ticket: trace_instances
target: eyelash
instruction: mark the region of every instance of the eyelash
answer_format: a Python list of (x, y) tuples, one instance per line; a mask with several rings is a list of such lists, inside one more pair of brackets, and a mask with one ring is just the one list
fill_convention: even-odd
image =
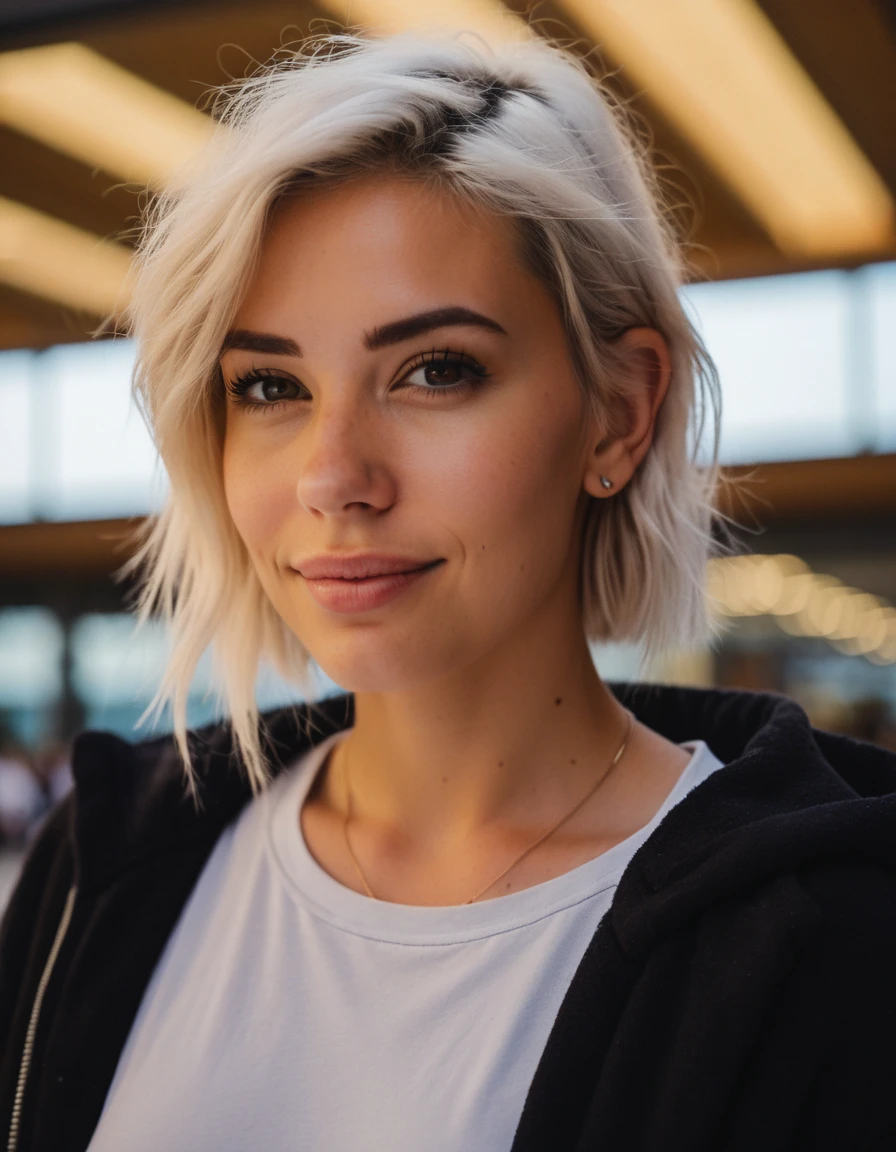
[[(473, 391), (490, 375), (480, 363), (464, 352), (455, 352), (447, 348), (440, 351), (434, 349), (415, 358), (408, 367), (401, 378), (401, 382), (421, 368), (434, 364), (439, 366), (458, 365), (473, 373), (474, 379), (468, 377), (455, 384), (438, 386), (409, 385), (410, 390), (418, 394), (425, 394), (428, 400), (444, 393), (456, 396)], [(273, 369), (252, 369), (227, 384), (225, 389), (235, 403), (250, 410), (272, 410), (284, 404), (293, 403), (297, 398), (282, 399), (266, 403), (248, 399), (247, 394), (250, 388), (259, 381), (268, 379), (279, 380), (298, 385), (297, 381)]]

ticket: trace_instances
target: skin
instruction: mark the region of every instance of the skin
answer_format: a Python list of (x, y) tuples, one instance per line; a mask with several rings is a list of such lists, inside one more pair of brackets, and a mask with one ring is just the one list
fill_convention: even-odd
[[(294, 340), (302, 355), (227, 348), (220, 359), (224, 386), (256, 369), (269, 375), (251, 386), (249, 396), (268, 410), (246, 408), (227, 395), (223, 462), (226, 503), (265, 590), (283, 619), (329, 676), (356, 696), (356, 726), (330, 759), (298, 816), (309, 850), (333, 878), (363, 891), (343, 837), (348, 763), (353, 797), (350, 839), (376, 897), (400, 903), (442, 906), (466, 901), (585, 795), (613, 758), (629, 720), (595, 670), (583, 631), (577, 596), (582, 521), (590, 498), (614, 499), (647, 453), (670, 376), (669, 352), (660, 333), (642, 327), (621, 337), (631, 394), (626, 434), (611, 441), (584, 408), (558, 308), (544, 285), (522, 266), (510, 223), (406, 177), (380, 174), (283, 202), (274, 215), (233, 327)], [(686, 751), (637, 723), (622, 760), (578, 814), (483, 895), (489, 899), (545, 881), (594, 857), (650, 821), (690, 757)], [(296, 567), (312, 554), (379, 551), (444, 562), (387, 605), (364, 613), (335, 614), (316, 603)], [(504, 332), (467, 325), (445, 327), (371, 351), (363, 334), (413, 314), (459, 305), (493, 319)], [(463, 365), (408, 368), (432, 349), (470, 356), (489, 374), (482, 380)], [(422, 394), (458, 377), (478, 382), (466, 391)], [(600, 484), (601, 473), (614, 479), (609, 494)]]

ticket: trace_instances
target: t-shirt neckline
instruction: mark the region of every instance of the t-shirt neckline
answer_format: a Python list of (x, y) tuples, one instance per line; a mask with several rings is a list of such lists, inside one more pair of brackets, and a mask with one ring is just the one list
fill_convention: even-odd
[(600, 855), (556, 877), (520, 891), (471, 904), (440, 906), (409, 905), (374, 899), (349, 888), (330, 876), (312, 855), (302, 834), (299, 814), (307, 794), (327, 755), (351, 729), (343, 729), (329, 736), (278, 777), (262, 798), (269, 806), (266, 822), (269, 847), (286, 887), (300, 905), (335, 928), (379, 941), (418, 945), (445, 945), (491, 936), (525, 926), (594, 897), (617, 885), (627, 863), (678, 800), (694, 785), (695, 774), (706, 768), (704, 757), (719, 763), (703, 740), (681, 743), (692, 756), (654, 817), (638, 831)]

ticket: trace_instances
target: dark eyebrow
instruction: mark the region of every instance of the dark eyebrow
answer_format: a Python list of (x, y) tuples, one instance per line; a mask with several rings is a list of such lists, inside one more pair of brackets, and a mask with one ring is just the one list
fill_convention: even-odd
[[(364, 335), (363, 341), (366, 348), (373, 351), (402, 342), (438, 328), (453, 326), (476, 326), (505, 335), (506, 331), (499, 323), (470, 309), (459, 306), (448, 306), (418, 314), (381, 326)], [(233, 329), (224, 337), (221, 352), (231, 349), (278, 355), (303, 356), (299, 345), (289, 338), (243, 329)]]
[(505, 335), (505, 329), (495, 321), (475, 311), (459, 306), (449, 306), (414, 315), (376, 328), (364, 336), (364, 346), (371, 351), (399, 343), (437, 328), (452, 326), (476, 326)]
[(243, 329), (233, 329), (226, 334), (222, 346), (222, 352), (229, 349), (233, 349), (280, 355), (287, 355), (301, 357), (302, 353), (298, 345), (289, 338)]

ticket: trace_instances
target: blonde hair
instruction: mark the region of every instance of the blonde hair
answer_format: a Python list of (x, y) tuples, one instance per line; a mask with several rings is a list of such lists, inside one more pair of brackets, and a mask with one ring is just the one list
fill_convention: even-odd
[[(164, 509), (138, 527), (132, 556), (115, 578), (141, 570), (135, 608), (141, 626), (155, 609), (171, 627), (173, 648), (160, 686), (146, 713), (172, 700), (175, 738), (196, 796), (186, 730), (186, 704), (197, 663), (209, 644), (233, 731), (254, 791), (268, 781), (256, 695), (257, 672), (265, 658), (288, 680), (307, 688), (310, 655), (268, 600), (229, 514), (222, 483), (223, 401), (217, 366), (220, 349), (258, 260), (264, 227), (278, 199), (309, 184), (397, 167), (515, 221), (524, 258), (552, 291), (563, 316), (580, 385), (608, 433), (620, 432), (625, 384), (612, 341), (633, 325), (661, 331), (671, 351), (672, 382), (658, 416), (653, 444), (630, 482), (610, 499), (591, 499), (584, 530), (581, 599), (584, 630), (590, 641), (640, 641), (648, 654), (702, 641), (712, 632), (703, 591), (704, 568), (712, 543), (712, 503), (717, 481), (719, 390), (714, 368), (678, 297), (683, 271), (678, 245), (664, 218), (644, 149), (624, 115), (580, 61), (559, 47), (537, 40), (489, 49), (464, 37), (405, 34), (381, 39), (338, 34), (306, 42), (300, 50), (218, 95), (214, 138), (172, 192), (157, 199), (145, 223), (128, 323), (139, 345), (132, 390), (168, 471), (170, 490)], [(697, 463), (707, 417), (712, 431), (709, 463)]]

